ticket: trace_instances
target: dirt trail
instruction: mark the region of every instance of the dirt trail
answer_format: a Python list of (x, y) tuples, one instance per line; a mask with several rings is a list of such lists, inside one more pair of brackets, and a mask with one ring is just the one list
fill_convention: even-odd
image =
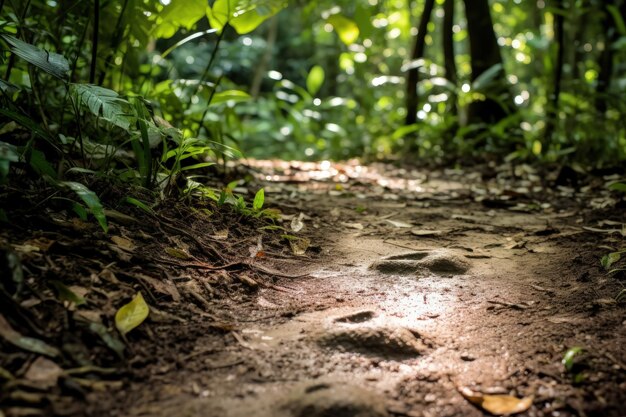
[[(599, 266), (598, 237), (580, 228), (592, 219), (574, 196), (540, 194), (544, 206), (530, 207), (537, 202), (528, 196), (495, 199), (489, 185), (480, 186), (464, 173), (429, 178), (404, 172), (398, 177), (378, 178), (375, 184), (362, 176), (337, 186), (336, 176), (352, 176), (339, 168), (315, 184), (298, 184), (298, 172), (316, 175), (305, 167), (266, 186), (268, 198), (296, 219), (303, 212), (305, 228), (299, 233), (312, 239), (308, 254), (318, 248), (320, 255), (291, 259), (272, 266), (294, 273), (309, 273), (301, 278), (278, 278), (273, 287), (260, 289), (256, 294), (212, 302), (216, 331), (207, 332), (205, 327), (165, 325), (157, 330), (165, 343), (176, 343), (172, 334), (184, 334), (165, 356), (147, 365), (139, 360), (135, 367), (145, 367), (144, 377), (105, 401), (100, 393), (92, 395), (89, 415), (152, 416), (288, 417), (481, 416), (486, 414), (463, 398), (457, 389), (465, 386), (484, 393), (534, 397), (532, 407), (520, 416), (626, 416), (626, 324), (623, 306), (613, 300), (622, 287), (618, 279), (606, 276)], [(567, 373), (561, 363), (564, 353), (574, 345), (586, 348), (576, 359), (574, 372)], [(574, 385), (574, 374), (584, 375), (584, 380)], [(232, 329), (220, 325), (221, 321), (232, 324)]]

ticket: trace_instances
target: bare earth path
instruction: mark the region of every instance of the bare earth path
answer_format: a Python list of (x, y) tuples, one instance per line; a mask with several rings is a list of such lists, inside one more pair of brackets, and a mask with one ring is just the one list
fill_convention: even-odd
[[(626, 320), (624, 305), (614, 300), (623, 287), (619, 277), (607, 276), (598, 259), (608, 251), (599, 245), (620, 246), (622, 236), (584, 231), (583, 226), (616, 228), (597, 223), (605, 218), (571, 188), (535, 189), (540, 181), (532, 170), (522, 171), (504, 187), (497, 177), (453, 171), (429, 176), (416, 172), (392, 172), (385, 176), (353, 166), (325, 166), (283, 165), (284, 176), (268, 176), (267, 203), (283, 208), (287, 219), (283, 225), (289, 234), (311, 239), (305, 255), (272, 262), (272, 268), (304, 277), (276, 279), (274, 285), (249, 294), (210, 301), (196, 322), (154, 324), (155, 340), (162, 340), (161, 346), (139, 348), (160, 352), (156, 360), (132, 364), (144, 375), (116, 394), (90, 394), (89, 415), (145, 416), (286, 417), (481, 416), (486, 414), (459, 393), (463, 386), (484, 394), (509, 394), (519, 398), (532, 396), (532, 406), (520, 416), (626, 416)], [(584, 348), (568, 373), (561, 362), (567, 349), (577, 346)], [(624, 222), (623, 209), (611, 212)], [(301, 180), (320, 179), (312, 185)], [(258, 163), (261, 172), (268, 167)]]

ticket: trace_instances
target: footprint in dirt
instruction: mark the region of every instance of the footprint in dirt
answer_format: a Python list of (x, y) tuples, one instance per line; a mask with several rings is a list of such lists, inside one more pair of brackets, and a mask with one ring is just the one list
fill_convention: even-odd
[(279, 406), (276, 415), (286, 415), (293, 417), (387, 417), (388, 413), (383, 405), (384, 401), (373, 392), (357, 386), (335, 381), (327, 382), (314, 382), (302, 385), (296, 388), (289, 394), (289, 399)]
[(333, 319), (331, 327), (318, 337), (318, 343), (323, 346), (332, 348), (341, 351), (354, 352), (379, 357), (392, 359), (416, 357), (424, 354), (430, 343), (424, 340), (418, 332), (399, 326), (386, 323), (384, 319), (376, 320), (376, 312), (369, 310), (355, 312), (342, 316)]
[(428, 272), (439, 275), (460, 275), (465, 273), (470, 269), (470, 264), (466, 258), (447, 250), (437, 250), (433, 251), (424, 251), (414, 252), (386, 257), (371, 264), (369, 268), (384, 274), (395, 275), (410, 275), (428, 273)]

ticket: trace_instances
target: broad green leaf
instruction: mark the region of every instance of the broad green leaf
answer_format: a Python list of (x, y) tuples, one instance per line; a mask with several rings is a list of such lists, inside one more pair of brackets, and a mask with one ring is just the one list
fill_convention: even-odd
[(262, 187), (256, 194), (253, 203), (253, 209), (256, 211), (260, 211), (262, 208), (264, 204), (265, 199), (264, 190)]
[(169, 4), (163, 8), (163, 11), (158, 15), (157, 24), (152, 34), (156, 38), (171, 38), (181, 28), (191, 29), (193, 25), (205, 16), (206, 0), (171, 0)]
[(330, 16), (327, 20), (333, 27), (337, 33), (342, 42), (348, 46), (354, 43), (358, 39), (359, 35), (359, 29), (356, 23), (350, 19), (338, 14)]
[(96, 219), (106, 234), (108, 231), (108, 226), (103, 207), (97, 195), (83, 184), (69, 181), (60, 182), (60, 185), (68, 187), (76, 193), (87, 206), (92, 214)]
[(251, 99), (250, 95), (243, 91), (237, 90), (228, 90), (221, 92), (215, 93), (212, 98), (210, 105), (216, 105), (231, 101), (234, 102), (243, 102), (247, 101)]
[(138, 292), (131, 302), (121, 307), (117, 312), (115, 316), (115, 323), (116, 327), (123, 336), (141, 324), (149, 315), (149, 307), (143, 297), (141, 292)]
[(266, 20), (276, 14), (286, 6), (286, 1), (282, 0), (273, 0), (267, 1), (261, 4), (247, 0), (216, 0), (212, 7), (207, 7), (206, 13), (212, 28), (220, 32), (229, 23), (239, 35), (251, 32)]
[(125, 130), (129, 130), (130, 126), (134, 124), (137, 119), (131, 107), (130, 103), (119, 96), (117, 92), (99, 86), (86, 84), (71, 84), (71, 91), (81, 106), (86, 107), (96, 116), (102, 117), (109, 122)]
[(318, 93), (320, 89), (324, 82), (325, 77), (325, 73), (323, 68), (319, 65), (315, 65), (310, 71), (307, 77), (306, 82), (308, 92), (313, 96)]
[(581, 347), (573, 347), (569, 349), (568, 349), (565, 354), (562, 360), (562, 363), (565, 367), (567, 371), (571, 371), (574, 365), (574, 361), (577, 355), (578, 355), (583, 352), (583, 348)]
[(44, 50), (9, 35), (4, 34), (0, 35), (10, 46), (11, 52), (33, 65), (62, 80), (67, 81), (70, 68), (69, 63), (62, 55)]

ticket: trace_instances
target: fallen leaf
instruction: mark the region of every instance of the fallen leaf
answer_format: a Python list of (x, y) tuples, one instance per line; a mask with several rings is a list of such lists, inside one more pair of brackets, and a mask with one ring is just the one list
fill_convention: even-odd
[(48, 389), (56, 386), (59, 378), (64, 373), (63, 369), (54, 362), (50, 360), (40, 356), (31, 364), (24, 376), (25, 379), (36, 383), (44, 389)]
[(47, 252), (50, 248), (55, 242), (54, 240), (51, 240), (44, 237), (41, 237), (29, 240), (24, 244), (31, 245), (37, 247), (43, 252)]
[(56, 357), (60, 355), (60, 352), (55, 348), (38, 339), (23, 336), (18, 331), (14, 330), (2, 314), (0, 314), (0, 336), (8, 342), (19, 348), (35, 353), (37, 353), (51, 357)]
[(519, 398), (507, 395), (488, 395), (472, 391), (468, 388), (464, 387), (458, 389), (462, 396), (473, 404), (493, 415), (506, 416), (523, 412), (528, 410), (532, 405), (534, 396)]
[(416, 236), (433, 236), (442, 234), (443, 232), (439, 230), (435, 230), (417, 229), (412, 229), (410, 233)]
[(117, 312), (115, 316), (115, 321), (116, 327), (122, 335), (124, 335), (141, 324), (149, 315), (149, 307), (146, 303), (140, 291), (138, 292), (131, 302), (121, 307)]
[(184, 260), (187, 260), (191, 258), (191, 255), (183, 250), (176, 248), (171, 247), (167, 247), (166, 249), (165, 247), (165, 252), (169, 255), (176, 258)]
[(249, 252), (251, 258), (259, 258), (265, 256), (264, 247), (262, 240), (262, 236), (258, 236), (257, 242), (256, 246), (252, 246), (248, 247)]
[(68, 302), (78, 306), (82, 305), (86, 303), (86, 301), (83, 296), (79, 295), (75, 291), (59, 281), (53, 280), (49, 283), (56, 289), (59, 300)]
[(122, 249), (129, 251), (133, 251), (136, 247), (136, 246), (132, 240), (124, 237), (118, 236), (112, 236), (111, 239), (116, 245)]
[(229, 230), (227, 229), (217, 231), (214, 235), (210, 236), (218, 240), (224, 240), (228, 239), (229, 235)]
[(387, 220), (384, 221), (397, 228), (409, 228), (413, 227), (413, 225), (405, 222), (400, 221), (396, 221), (387, 219)]
[(296, 233), (303, 229), (304, 227), (303, 217), (304, 219), (304, 213), (300, 213), (298, 217), (294, 217), (291, 222), (291, 227), (292, 231), (296, 232)]
[(305, 254), (307, 249), (310, 245), (310, 240), (306, 238), (301, 238), (299, 239), (290, 239), (289, 242), (291, 248), (294, 255), (300, 256)]
[(107, 329), (107, 327), (100, 323), (96, 322), (90, 322), (88, 328), (91, 332), (99, 336), (104, 343), (114, 352), (119, 356), (117, 357), (123, 358), (123, 352), (125, 348), (125, 345)]
[(346, 227), (351, 229), (362, 230), (364, 229), (364, 226), (360, 223), (345, 223), (345, 222), (341, 224)]

